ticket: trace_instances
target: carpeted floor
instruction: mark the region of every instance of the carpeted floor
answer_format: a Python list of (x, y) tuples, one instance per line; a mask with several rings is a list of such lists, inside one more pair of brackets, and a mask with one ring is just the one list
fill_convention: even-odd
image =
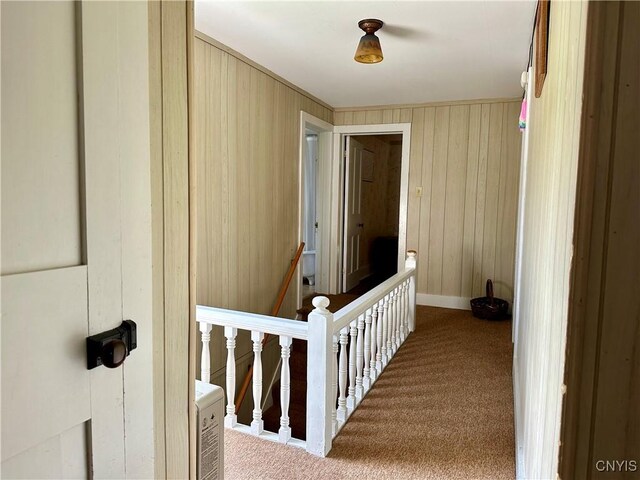
[(470, 312), (418, 306), (416, 331), (410, 336), (334, 441), (328, 457), (323, 459), (310, 455), (298, 448), (285, 446), (230, 430), (225, 430), (225, 476), (229, 479), (310, 479), (373, 478), (400, 479), (511, 479), (515, 478), (513, 420), (511, 322), (489, 322), (473, 318)]

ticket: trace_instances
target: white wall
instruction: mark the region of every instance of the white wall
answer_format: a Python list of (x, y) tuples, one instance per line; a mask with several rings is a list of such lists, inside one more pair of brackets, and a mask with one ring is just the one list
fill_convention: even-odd
[(548, 64), (548, 71), (541, 97), (533, 100), (530, 105), (528, 156), (524, 205), (522, 257), (518, 329), (515, 333), (514, 380), (515, 394), (518, 478), (556, 479), (558, 457), (567, 319), (578, 157), (578, 145), (581, 117), (587, 2), (554, 2), (551, 7)]

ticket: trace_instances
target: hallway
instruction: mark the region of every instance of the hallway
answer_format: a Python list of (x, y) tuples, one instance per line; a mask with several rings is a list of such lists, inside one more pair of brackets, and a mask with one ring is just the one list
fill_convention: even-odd
[(333, 478), (497, 479), (510, 479), (515, 477), (513, 419), (511, 322), (489, 322), (472, 318), (471, 312), (419, 306), (417, 310), (417, 326), (359, 407), (333, 442), (333, 448), (326, 459), (313, 456), (300, 449), (285, 446), (229, 430), (225, 431), (225, 476), (230, 479)]

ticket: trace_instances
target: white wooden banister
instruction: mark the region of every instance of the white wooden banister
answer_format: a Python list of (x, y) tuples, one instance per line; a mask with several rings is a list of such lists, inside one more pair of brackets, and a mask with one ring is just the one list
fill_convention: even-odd
[(413, 332), (415, 329), (416, 290), (417, 270), (417, 253), (411, 249), (407, 254), (405, 265), (405, 269), (411, 269), (414, 271), (414, 275), (409, 278), (409, 283), (408, 302), (409, 306), (408, 311), (408, 323), (409, 331)]
[(280, 443), (288, 443), (291, 438), (291, 429), (289, 425), (290, 381), (290, 367), (289, 363), (292, 341), (291, 337), (280, 336), (281, 356), (282, 361), (281, 372), (281, 391), (280, 395), (281, 403), (281, 415), (279, 433), (278, 431)]
[(346, 390), (347, 386), (347, 376), (348, 372), (347, 361), (347, 353), (348, 335), (349, 329), (346, 327), (340, 331), (339, 340), (340, 347), (339, 366), (339, 393), (337, 413), (337, 420), (344, 423), (347, 417), (347, 402), (346, 398), (347, 394)]
[(251, 430), (254, 435), (259, 435), (263, 430), (263, 425), (261, 404), (262, 398), (262, 360), (261, 356), (262, 350), (262, 344), (264, 337), (264, 332), (252, 331), (251, 333), (251, 337), (253, 344), (254, 359), (253, 372), (253, 390), (254, 408), (252, 413), (253, 419), (251, 423)]
[(415, 268), (406, 268), (392, 277), (391, 277), (376, 287), (334, 313), (334, 332), (338, 331), (347, 326), (360, 315), (365, 313), (369, 307), (385, 297), (398, 285), (403, 281), (413, 276)]
[(388, 363), (389, 355), (389, 313), (389, 293), (384, 298), (382, 305), (382, 312), (381, 316), (382, 322), (382, 362), (383, 370)]
[(307, 349), (307, 410), (306, 414), (307, 436), (306, 443), (308, 452), (324, 457), (330, 451), (332, 443), (332, 404), (335, 405), (335, 400), (333, 382), (333, 368), (335, 361), (333, 354), (333, 314), (327, 310), (330, 301), (325, 297), (315, 297), (312, 302), (315, 309), (308, 315), (308, 334), (310, 339)]
[(210, 381), (210, 333), (212, 329), (212, 325), (204, 323), (200, 323), (200, 328), (202, 344), (201, 365), (201, 381), (209, 383)]
[(371, 340), (372, 318), (372, 309), (368, 309), (365, 318), (364, 342), (362, 382), (362, 389), (357, 396), (360, 401), (364, 395), (364, 391), (368, 391), (371, 385), (371, 370), (372, 366), (375, 361), (375, 354), (372, 350)]
[(271, 335), (278, 336), (282, 335), (304, 340), (308, 340), (308, 331), (307, 324), (299, 321), (245, 312), (236, 311), (214, 307), (197, 305), (196, 308), (196, 320), (201, 323), (233, 327), (239, 330), (256, 331)]
[[(196, 316), (202, 340), (201, 380), (211, 382), (211, 359), (210, 348), (212, 325), (223, 326), (226, 343), (226, 388), (227, 400), (225, 426), (288, 445), (301, 446), (314, 455), (326, 456), (331, 449), (333, 439), (347, 422), (411, 332), (415, 330), (417, 264), (415, 251), (407, 254), (404, 269), (334, 314), (328, 310), (329, 300), (325, 297), (317, 297), (312, 300), (314, 308), (306, 322), (206, 306), (196, 306)], [(277, 432), (265, 432), (262, 416), (263, 377), (262, 354), (266, 334), (279, 336), (281, 369), (280, 374), (280, 425)], [(306, 442), (293, 438), (290, 425), (291, 366), (290, 361), (293, 339), (307, 340), (307, 379)], [(251, 332), (253, 359), (253, 407), (250, 425), (239, 425), (234, 401), (236, 385), (236, 340), (239, 329)]]
[(237, 329), (232, 327), (224, 327), (225, 332), (227, 352), (226, 373), (226, 387), (227, 403), (225, 421), (225, 426), (231, 428), (237, 424), (237, 419), (234, 402), (235, 396), (236, 372), (235, 352)]
[(384, 300), (382, 299), (376, 304), (377, 312), (377, 318), (376, 341), (376, 376), (378, 376), (382, 371), (383, 366), (382, 359), (383, 348), (384, 344), (383, 333), (383, 314), (384, 312), (383, 308)]
[[(349, 333), (350, 333), (349, 346), (349, 357), (348, 355), (349, 367), (348, 377), (349, 382), (347, 400), (347, 409), (350, 411), (354, 410), (356, 402), (356, 388), (358, 372), (357, 374), (358, 355), (357, 350), (358, 322), (362, 321), (359, 317), (358, 321), (353, 321), (350, 326)], [(362, 380), (362, 373), (360, 368), (360, 383)], [(360, 353), (360, 361), (362, 357)], [(360, 362), (360, 366), (361, 367), (362, 362)]]
[[(368, 366), (368, 357), (365, 361), (365, 351), (370, 352), (367, 348), (368, 346), (364, 339), (366, 328), (366, 317), (364, 318), (360, 316), (357, 323), (356, 352), (356, 375), (355, 398), (355, 402), (353, 408), (355, 408), (355, 404), (359, 402), (364, 397), (364, 386), (365, 370), (364, 371), (365, 362)], [(369, 329), (370, 327), (370, 315), (369, 317)], [(366, 375), (368, 376), (368, 369), (367, 367)]]

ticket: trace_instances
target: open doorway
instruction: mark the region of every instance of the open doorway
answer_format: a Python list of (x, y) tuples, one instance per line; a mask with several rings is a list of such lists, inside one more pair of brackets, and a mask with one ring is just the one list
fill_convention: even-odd
[(402, 134), (393, 133), (370, 135), (346, 135), (344, 139), (345, 152), (344, 173), (343, 253), (342, 292), (360, 295), (368, 291), (398, 272), (398, 257), (401, 173), (402, 163)]
[(302, 240), (305, 244), (302, 255), (303, 297), (306, 297), (315, 293), (315, 276), (319, 269), (316, 260), (316, 238), (318, 226), (318, 220), (316, 215), (317, 183), (318, 141), (318, 134), (310, 129), (306, 129), (303, 156), (304, 166), (303, 181), (304, 185), (303, 206), (303, 227)]
[(298, 307), (302, 306), (304, 298), (312, 296), (317, 292), (328, 292), (329, 276), (330, 217), (329, 200), (332, 145), (334, 126), (306, 112), (301, 112), (300, 125), (300, 149), (299, 234), (300, 242), (304, 242), (305, 246), (300, 261), (298, 288)]

